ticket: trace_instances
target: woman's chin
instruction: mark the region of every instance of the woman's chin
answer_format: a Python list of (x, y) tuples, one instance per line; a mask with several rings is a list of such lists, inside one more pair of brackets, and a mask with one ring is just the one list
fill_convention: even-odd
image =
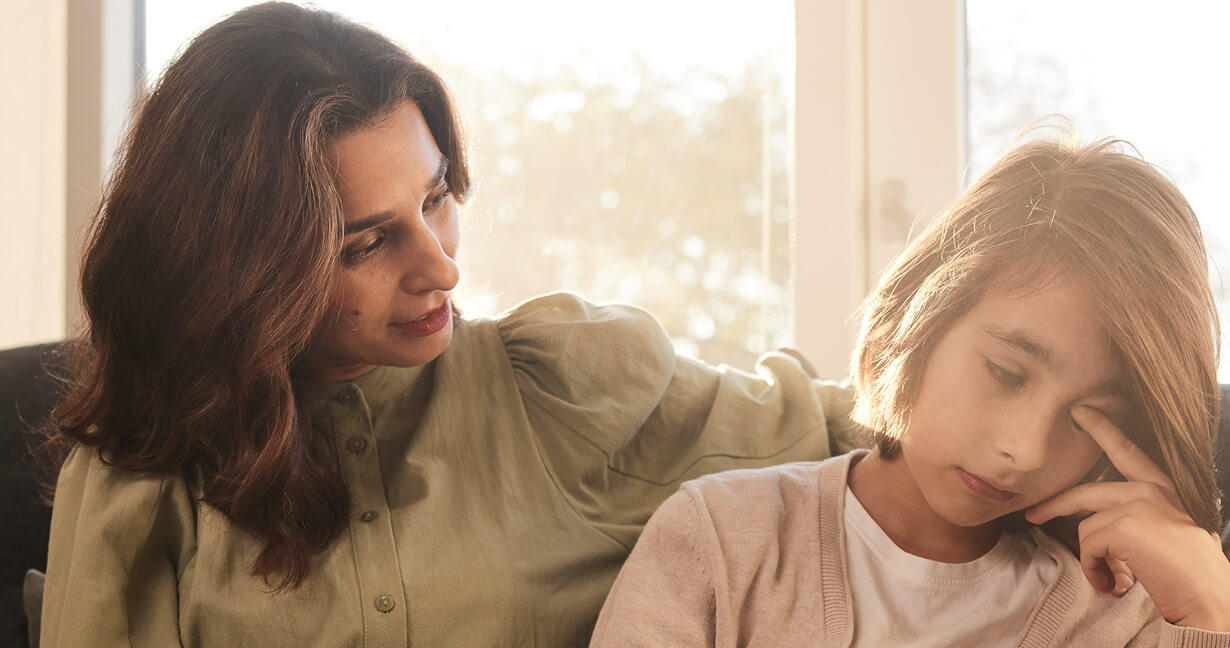
[(452, 323), (450, 322), (440, 330), (428, 336), (409, 338), (403, 336), (395, 343), (391, 353), (387, 354), (388, 361), (380, 363), (392, 366), (405, 367), (413, 367), (420, 366), (430, 363), (445, 351), (451, 342), (453, 331)]

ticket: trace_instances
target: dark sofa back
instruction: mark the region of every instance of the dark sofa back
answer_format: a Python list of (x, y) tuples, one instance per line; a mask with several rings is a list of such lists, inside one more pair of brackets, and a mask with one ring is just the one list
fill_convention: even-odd
[(25, 617), (21, 602), (21, 587), (27, 568), (45, 569), (51, 510), (41, 500), (39, 485), (44, 478), (30, 453), (30, 447), (36, 440), (31, 431), (42, 423), (59, 396), (57, 385), (45, 371), (45, 363), (54, 361), (51, 352), (57, 345), (36, 345), (0, 351), (0, 647), (14, 648), (27, 646)]

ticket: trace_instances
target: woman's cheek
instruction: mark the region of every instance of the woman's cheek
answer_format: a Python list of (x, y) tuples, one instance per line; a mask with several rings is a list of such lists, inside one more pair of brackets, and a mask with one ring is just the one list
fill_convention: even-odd
[(447, 206), (448, 211), (448, 215), (445, 222), (437, 232), (438, 239), (442, 249), (450, 258), (455, 259), (457, 254), (460, 242), (460, 230), (458, 214), (459, 210), (451, 197)]

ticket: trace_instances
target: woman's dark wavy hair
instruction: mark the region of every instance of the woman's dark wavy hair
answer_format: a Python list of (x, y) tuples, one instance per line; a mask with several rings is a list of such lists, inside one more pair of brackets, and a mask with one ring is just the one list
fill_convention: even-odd
[(291, 381), (315, 326), (327, 312), (339, 266), (343, 220), (329, 153), (337, 138), (379, 122), (407, 98), (419, 107), (439, 148), (450, 161), (446, 181), (460, 199), (468, 195), (469, 179), (456, 109), (440, 77), (384, 36), (335, 14), (277, 1), (244, 8), (201, 33), (187, 46), (140, 105), (95, 218), (85, 252), (80, 282), (88, 325), (68, 392), (51, 417), (52, 448), (96, 447), (108, 464), (126, 471), (184, 475), (196, 483), (202, 500), (265, 543), (250, 570), (280, 590), (298, 587), (309, 577), (311, 558), (343, 529), (351, 505), (347, 487), (297, 404)]

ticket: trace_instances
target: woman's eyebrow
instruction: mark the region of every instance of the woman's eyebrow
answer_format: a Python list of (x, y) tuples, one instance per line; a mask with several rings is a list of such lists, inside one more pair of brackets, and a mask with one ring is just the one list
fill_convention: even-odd
[[(344, 225), (343, 234), (345, 236), (377, 226), (389, 220), (396, 215), (391, 211), (384, 211)], [(442, 184), (449, 165), (448, 157), (441, 156), (435, 172), (425, 188), (429, 192)]]
[(449, 165), (449, 159), (445, 156), (441, 156), (435, 173), (426, 187), (426, 191), (430, 191), (440, 185), (443, 181)]
[(367, 217), (360, 220), (345, 224), (343, 230), (343, 235), (345, 236), (377, 226), (393, 218), (395, 214), (391, 211), (385, 211)]

